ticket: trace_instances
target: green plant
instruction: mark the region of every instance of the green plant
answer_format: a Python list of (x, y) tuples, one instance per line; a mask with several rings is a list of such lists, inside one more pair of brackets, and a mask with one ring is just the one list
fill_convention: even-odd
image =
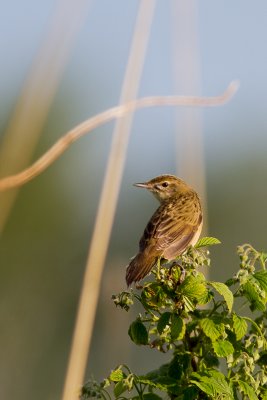
[[(166, 264), (159, 263), (153, 271), (154, 277), (153, 282), (146, 282), (139, 292), (123, 292), (113, 297), (114, 304), (127, 311), (134, 301), (141, 303), (144, 311), (131, 323), (128, 333), (131, 339), (136, 345), (145, 346), (170, 354), (170, 362), (142, 376), (133, 373), (127, 366), (121, 365), (112, 371), (108, 378), (99, 384), (91, 381), (87, 382), (82, 389), (81, 398), (122, 399), (136, 399), (155, 400), (164, 398), (182, 400), (207, 399), (234, 399), (267, 400), (267, 346), (266, 333), (267, 271), (265, 267), (267, 257), (266, 253), (256, 251), (250, 244), (238, 247), (240, 264), (238, 272), (225, 283), (210, 281), (198, 270), (198, 266), (209, 265), (208, 251), (204, 247), (219, 243), (216, 238), (202, 238), (197, 245), (166, 268)], [(241, 298), (251, 307), (246, 311), (251, 317), (242, 315), (237, 311)]]

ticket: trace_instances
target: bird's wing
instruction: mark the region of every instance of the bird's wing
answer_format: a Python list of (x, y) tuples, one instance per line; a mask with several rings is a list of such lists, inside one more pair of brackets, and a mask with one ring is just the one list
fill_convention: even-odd
[(140, 249), (142, 252), (145, 248), (149, 247), (167, 259), (172, 259), (183, 253), (188, 246), (194, 241), (195, 236), (200, 234), (200, 229), (202, 221), (202, 217), (198, 198), (193, 201), (188, 195), (179, 197), (175, 205), (171, 203), (162, 204), (156, 211), (148, 223), (140, 242)]
[(183, 253), (187, 249), (189, 245), (195, 243), (195, 237), (199, 237), (201, 229), (202, 223), (202, 216), (200, 213), (197, 220), (192, 219), (192, 215), (188, 215), (184, 214), (182, 219), (177, 221), (177, 220), (170, 218), (162, 222), (158, 228), (157, 233), (157, 249), (163, 251), (163, 257), (167, 259), (172, 259)]

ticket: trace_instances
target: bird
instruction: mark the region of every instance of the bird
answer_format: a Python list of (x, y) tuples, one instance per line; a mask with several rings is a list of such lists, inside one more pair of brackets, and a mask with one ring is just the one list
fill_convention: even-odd
[(149, 221), (139, 242), (139, 252), (131, 260), (126, 269), (126, 282), (128, 287), (133, 283), (138, 282), (148, 275), (160, 258), (169, 261), (173, 260), (185, 252), (190, 246), (194, 246), (197, 242), (201, 233), (203, 222), (203, 217), (201, 203), (197, 192), (184, 181), (174, 175), (164, 174), (142, 183), (135, 183), (134, 186), (147, 189), (159, 200), (160, 205), (154, 213)]

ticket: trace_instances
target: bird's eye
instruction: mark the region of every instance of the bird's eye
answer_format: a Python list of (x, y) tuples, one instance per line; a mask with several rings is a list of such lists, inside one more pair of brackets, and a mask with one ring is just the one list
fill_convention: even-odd
[(166, 186), (167, 188), (169, 184), (168, 183), (168, 182), (163, 182), (162, 185), (162, 187), (166, 188)]

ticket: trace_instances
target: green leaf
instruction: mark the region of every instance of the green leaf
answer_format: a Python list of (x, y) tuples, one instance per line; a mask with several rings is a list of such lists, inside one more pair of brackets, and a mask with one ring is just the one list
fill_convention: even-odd
[(223, 296), (229, 310), (231, 312), (233, 305), (233, 295), (229, 288), (223, 283), (210, 281), (209, 284), (210, 285), (222, 296)]
[[(266, 270), (262, 270), (257, 272), (253, 275), (255, 279), (259, 282), (260, 287), (266, 292), (267, 292), (267, 272)], [(266, 295), (265, 296), (266, 298)]]
[(232, 344), (229, 341), (225, 340), (219, 340), (217, 341), (212, 343), (213, 348), (215, 352), (218, 357), (226, 357), (234, 353), (234, 348)]
[(140, 345), (144, 345), (148, 344), (148, 333), (146, 328), (139, 318), (133, 322), (130, 326), (128, 332), (129, 335), (131, 339), (135, 344)]
[(192, 380), (190, 381), (193, 383), (201, 390), (208, 395), (214, 397), (216, 393), (215, 389), (212, 383), (212, 382), (209, 381), (209, 379), (206, 381), (202, 381), (200, 382)]
[(237, 340), (241, 340), (246, 333), (247, 331), (248, 326), (246, 320), (241, 317), (235, 314), (233, 314), (233, 327), (236, 337)]
[(173, 393), (177, 387), (177, 380), (166, 376), (160, 376), (160, 375), (152, 379), (150, 379), (146, 377), (137, 377), (137, 382), (145, 384), (163, 391), (166, 392), (172, 391)]
[(153, 370), (149, 372), (144, 376), (139, 377), (139, 378), (152, 380), (153, 381), (157, 379), (159, 375), (160, 376), (163, 376), (168, 375), (169, 363), (161, 365), (158, 369)]
[[(172, 375), (174, 367), (173, 362), (175, 363), (179, 359), (180, 368), (184, 368), (186, 364), (186, 358), (188, 355), (181, 357), (177, 355), (170, 363), (165, 364), (161, 365), (158, 369), (151, 371), (144, 376), (135, 376), (135, 378), (137, 383), (142, 383), (149, 386), (165, 392), (173, 393), (175, 394), (179, 389), (177, 386), (177, 379)], [(176, 366), (177, 368), (177, 363)]]
[(193, 303), (191, 299), (190, 299), (186, 296), (183, 295), (183, 298), (185, 310), (187, 312), (194, 311), (195, 309), (194, 303)]
[(263, 264), (264, 263), (265, 263), (267, 259), (267, 253), (265, 252), (261, 252), (260, 254), (260, 258)]
[(157, 324), (157, 329), (160, 335), (161, 334), (162, 334), (165, 328), (169, 323), (170, 318), (171, 314), (170, 312), (164, 312), (160, 317)]
[(235, 278), (231, 278), (229, 279), (225, 282), (226, 287), (227, 286), (228, 287), (232, 286), (237, 283), (237, 279)]
[(183, 391), (183, 400), (189, 400), (196, 399), (198, 394), (198, 391), (196, 387), (194, 386), (188, 386), (190, 387), (186, 387)]
[(244, 393), (244, 394), (248, 396), (249, 400), (258, 400), (258, 396), (255, 393), (255, 389), (253, 388), (247, 383), (243, 381), (239, 380), (238, 383), (240, 391)]
[(180, 380), (183, 374), (186, 374), (186, 372), (191, 364), (191, 356), (188, 354), (176, 354), (172, 360), (169, 364), (168, 372), (168, 376), (177, 380)]
[[(162, 400), (162, 398), (157, 395), (153, 393), (146, 393), (142, 395), (142, 398), (145, 400)], [(137, 398), (140, 399), (140, 397)]]
[(265, 306), (266, 300), (262, 297), (261, 290), (262, 290), (257, 280), (252, 277), (250, 277), (250, 278), (246, 283), (242, 285), (242, 288), (244, 292), (244, 294), (247, 298), (251, 304), (251, 308), (254, 309), (252, 310), (257, 309), (261, 311), (265, 311)]
[(200, 325), (203, 330), (204, 334), (209, 337), (212, 341), (214, 341), (225, 331), (224, 326), (222, 323), (216, 323), (213, 319), (209, 318), (205, 318), (200, 321)]
[(208, 246), (216, 245), (221, 243), (219, 239), (212, 237), (204, 237), (200, 239), (199, 239), (195, 246), (193, 247), (198, 248)]
[(223, 374), (216, 370), (209, 370), (204, 373), (192, 373), (192, 377), (197, 379), (190, 380), (204, 392), (213, 398), (215, 398), (218, 393), (221, 397), (222, 395), (227, 396), (227, 400), (233, 400), (234, 398), (232, 389), (228, 382)]
[(128, 389), (128, 385), (124, 382), (124, 380), (117, 382), (114, 388), (114, 393), (115, 397), (118, 397)]
[(204, 281), (200, 275), (196, 275), (198, 276), (188, 276), (180, 286), (180, 293), (184, 296), (191, 300), (194, 300), (200, 304), (204, 304), (208, 301), (206, 300), (210, 297), (208, 295), (209, 293), (204, 282)]
[(112, 371), (109, 377), (110, 380), (114, 382), (116, 382), (121, 381), (124, 377), (124, 375), (121, 369), (119, 368), (117, 369)]
[(156, 282), (152, 282), (148, 284), (147, 284), (143, 290), (141, 294), (141, 302), (145, 309), (156, 309), (161, 306), (162, 303), (167, 296), (167, 295), (164, 291), (161, 284), (159, 284)]
[(171, 319), (171, 338), (179, 340), (183, 338), (185, 333), (185, 325), (183, 319), (176, 314), (172, 314)]

